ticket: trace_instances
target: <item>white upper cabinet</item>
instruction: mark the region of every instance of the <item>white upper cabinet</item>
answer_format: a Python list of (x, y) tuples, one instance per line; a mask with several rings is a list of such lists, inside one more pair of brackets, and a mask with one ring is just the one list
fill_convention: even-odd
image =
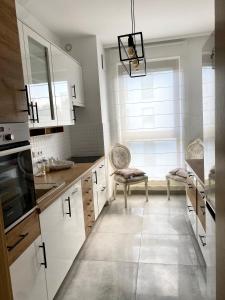
[(11, 283), (12, 281), (13, 299), (16, 300), (48, 300), (47, 293), (45, 274), (45, 271), (43, 263), (44, 262), (43, 249), (43, 244), (40, 235), (25, 251), (10, 267)]
[(70, 60), (70, 72), (69, 70), (70, 76), (70, 80), (72, 92), (73, 105), (78, 106), (85, 106), (84, 99), (83, 80), (82, 69), (80, 65), (75, 60), (71, 59)]
[[(52, 86), (52, 68), (50, 56), (50, 43), (26, 26), (23, 26), (23, 35), (25, 54), (26, 59), (27, 77), (27, 84), (29, 89), (30, 103), (30, 119), (32, 124), (33, 122), (33, 127), (53, 126), (57, 125), (57, 119), (56, 112), (55, 99), (53, 95)], [(21, 46), (21, 50), (23, 49)]]
[(25, 25), (22, 22), (18, 21), (19, 36), (25, 84), (27, 87), (29, 102), (29, 123), (31, 128), (70, 125), (75, 124), (75, 111), (74, 107), (79, 106), (84, 106), (84, 99), (83, 84), (82, 69), (79, 63), (62, 50), (58, 48)]
[(72, 88), (70, 80), (70, 71), (71, 59), (61, 50), (53, 45), (51, 45), (52, 64), (53, 68), (53, 91), (55, 98), (56, 102), (57, 120), (58, 124), (63, 125), (70, 125), (74, 124), (72, 110)]

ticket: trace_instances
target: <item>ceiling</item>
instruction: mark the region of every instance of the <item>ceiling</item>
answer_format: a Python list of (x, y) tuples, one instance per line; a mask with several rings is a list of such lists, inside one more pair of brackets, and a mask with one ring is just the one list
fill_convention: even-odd
[[(62, 38), (67, 37), (93, 34), (98, 35), (104, 44), (115, 44), (117, 40), (117, 35), (128, 33), (131, 31), (130, 11), (130, 0), (34, 0), (16, 0), (21, 4), (42, 23)], [(149, 40), (162, 39), (207, 33), (214, 29), (214, 0), (135, 0), (136, 31), (142, 31), (145, 39)]]

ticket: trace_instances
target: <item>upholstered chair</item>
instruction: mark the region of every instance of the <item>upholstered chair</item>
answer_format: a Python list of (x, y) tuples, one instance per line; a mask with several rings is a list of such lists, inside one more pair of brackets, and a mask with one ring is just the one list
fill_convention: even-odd
[[(146, 174), (140, 170), (128, 168), (131, 160), (131, 155), (129, 149), (125, 146), (120, 144), (116, 144), (112, 149), (109, 155), (110, 161), (112, 166), (114, 170), (113, 175), (112, 173), (114, 180), (114, 199), (116, 199), (117, 187), (118, 185), (122, 185), (124, 190), (125, 209), (126, 207), (127, 209), (127, 200), (128, 192), (130, 195), (130, 186), (133, 185), (143, 182), (145, 185), (146, 201), (148, 201), (148, 176), (144, 175)], [(129, 173), (132, 173), (132, 170), (135, 171), (129, 177)], [(135, 170), (137, 171), (136, 173)]]
[[(170, 182), (173, 181), (180, 182), (184, 184), (186, 184), (187, 183), (188, 175), (187, 171), (185, 169), (181, 168), (177, 168), (177, 169), (171, 171), (166, 175), (167, 189), (167, 197), (169, 201), (170, 199)], [(189, 159), (203, 159), (204, 155), (204, 150), (203, 143), (201, 139), (196, 139), (188, 145), (185, 155), (186, 160)]]

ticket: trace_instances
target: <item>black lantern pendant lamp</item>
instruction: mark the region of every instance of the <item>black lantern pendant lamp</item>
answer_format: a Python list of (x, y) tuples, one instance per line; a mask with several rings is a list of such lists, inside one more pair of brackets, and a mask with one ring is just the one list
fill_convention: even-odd
[(130, 77), (137, 77), (146, 76), (146, 62), (144, 54), (144, 50), (143, 37), (142, 32), (135, 32), (135, 27), (134, 4), (134, 0), (131, 0), (131, 15), (132, 29), (132, 33), (119, 36), (118, 37), (118, 44), (119, 50), (120, 60)]

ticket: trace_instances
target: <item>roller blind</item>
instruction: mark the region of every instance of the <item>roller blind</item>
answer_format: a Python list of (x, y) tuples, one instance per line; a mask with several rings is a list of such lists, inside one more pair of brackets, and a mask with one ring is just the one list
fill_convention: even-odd
[(182, 104), (180, 92), (180, 77), (179, 58), (174, 59), (156, 60), (147, 63), (147, 76), (133, 79), (128, 76), (124, 71), (121, 65), (118, 66), (119, 91), (118, 96), (118, 103), (119, 109), (117, 109), (121, 142), (128, 146), (132, 155), (132, 166), (143, 169), (151, 179), (158, 180), (165, 179), (165, 175), (172, 169), (176, 167), (183, 166), (183, 119)]

